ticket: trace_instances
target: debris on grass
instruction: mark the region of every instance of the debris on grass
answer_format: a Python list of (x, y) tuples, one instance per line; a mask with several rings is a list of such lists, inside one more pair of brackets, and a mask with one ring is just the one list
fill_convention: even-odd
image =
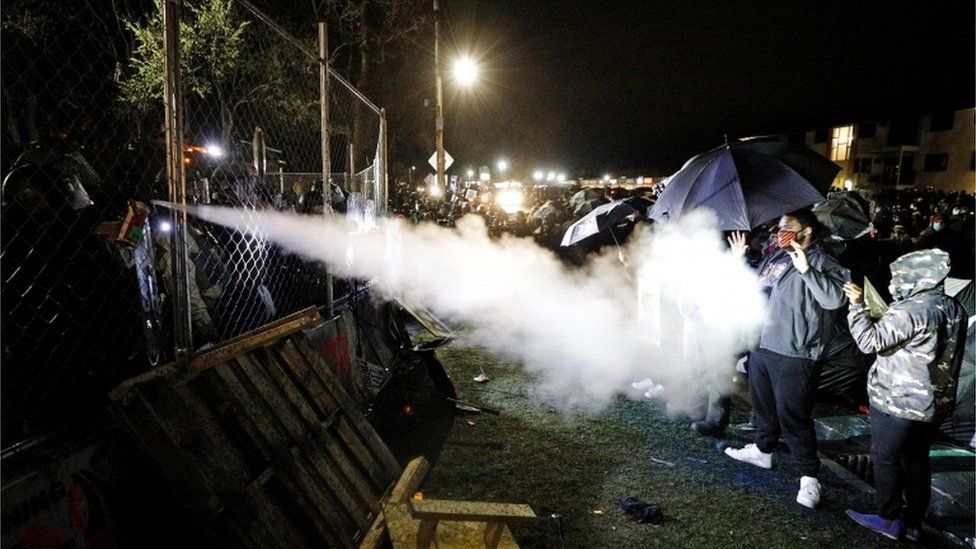
[(663, 511), (655, 504), (647, 502), (635, 497), (626, 497), (620, 499), (620, 505), (624, 512), (628, 514), (631, 520), (640, 524), (645, 524), (660, 525), (664, 519)]
[(475, 426), (475, 422), (469, 420), (468, 422), (467, 420), (467, 424), (470, 426)]
[(657, 458), (653, 457), (649, 457), (652, 462), (667, 466), (668, 467), (674, 467), (675, 464), (672, 462)]
[(592, 513), (597, 516), (603, 516), (604, 514), (605, 513), (601, 510), (599, 509), (595, 509), (591, 511), (593, 512)]
[(686, 459), (694, 463), (701, 464), (707, 464), (709, 460), (699, 458), (691, 457), (686, 457)]
[(483, 372), (473, 378), (473, 382), (474, 381), (478, 383), (483, 383), (488, 381), (491, 379)]

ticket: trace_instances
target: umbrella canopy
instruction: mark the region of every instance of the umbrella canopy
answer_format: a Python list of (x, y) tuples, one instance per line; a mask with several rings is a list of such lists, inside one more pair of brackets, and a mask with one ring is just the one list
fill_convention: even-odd
[(588, 214), (599, 206), (608, 203), (603, 197), (599, 198), (593, 199), (578, 204), (573, 211), (574, 216), (579, 216)]
[(541, 220), (549, 216), (558, 214), (558, 209), (551, 200), (546, 202), (534, 211), (531, 218)]
[(593, 188), (588, 188), (579, 191), (571, 196), (569, 201), (570, 207), (574, 209), (578, 207), (582, 204), (589, 201), (603, 198), (604, 195), (602, 190)]
[(869, 212), (869, 203), (857, 193), (850, 192), (846, 193), (831, 193), (825, 201), (817, 205), (813, 210), (818, 219), (830, 230), (833, 235), (842, 240), (849, 240), (857, 238), (869, 230), (871, 222)]
[(602, 231), (607, 230), (623, 222), (632, 222), (639, 218), (639, 211), (621, 199), (598, 206), (582, 218), (574, 223), (567, 229), (560, 246), (570, 246), (584, 239), (594, 235)]
[(802, 146), (777, 142), (751, 140), (732, 142), (692, 158), (677, 172), (668, 179), (668, 185), (661, 194), (650, 213), (652, 220), (665, 222), (679, 219), (683, 214), (697, 208), (708, 208), (716, 212), (721, 230), (749, 230), (768, 220), (824, 200), (823, 193), (829, 188), (840, 167), (822, 156)]

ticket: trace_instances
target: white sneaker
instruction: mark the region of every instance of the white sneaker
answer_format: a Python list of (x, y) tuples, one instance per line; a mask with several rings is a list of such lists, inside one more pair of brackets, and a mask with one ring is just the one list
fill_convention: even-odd
[(759, 450), (756, 444), (749, 444), (740, 449), (730, 448), (725, 448), (725, 454), (734, 459), (766, 469), (771, 469), (772, 463), (772, 453), (766, 453)]
[(816, 508), (820, 501), (820, 484), (818, 479), (814, 477), (804, 476), (800, 480), (800, 488), (797, 495), (796, 501), (804, 506), (812, 509)]

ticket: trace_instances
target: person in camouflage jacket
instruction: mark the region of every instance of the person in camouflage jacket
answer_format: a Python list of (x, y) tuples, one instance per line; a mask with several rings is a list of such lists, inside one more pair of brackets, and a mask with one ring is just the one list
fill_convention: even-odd
[[(848, 316), (851, 333), (862, 353), (877, 353), (877, 358), (868, 375), (872, 440), (871, 453), (877, 491), (877, 514), (864, 514), (848, 509), (848, 515), (858, 523), (885, 536), (896, 539), (902, 535), (913, 541), (919, 538), (921, 522), (929, 504), (931, 479), (929, 452), (931, 435), (938, 424), (952, 409), (967, 330), (967, 314), (959, 302), (945, 294), (943, 284), (949, 272), (949, 255), (938, 248), (907, 253), (891, 264), (892, 278), (889, 290), (895, 301), (879, 319), (872, 319), (864, 303), (861, 288), (850, 282), (844, 286), (851, 304)], [(902, 493), (907, 506), (902, 512)]]

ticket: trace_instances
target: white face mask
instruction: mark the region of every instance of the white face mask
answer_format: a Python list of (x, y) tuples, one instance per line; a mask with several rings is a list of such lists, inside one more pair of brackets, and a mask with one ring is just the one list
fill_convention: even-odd
[(937, 232), (942, 230), (943, 228), (943, 224), (941, 223), (933, 223), (932, 226), (933, 230)]

